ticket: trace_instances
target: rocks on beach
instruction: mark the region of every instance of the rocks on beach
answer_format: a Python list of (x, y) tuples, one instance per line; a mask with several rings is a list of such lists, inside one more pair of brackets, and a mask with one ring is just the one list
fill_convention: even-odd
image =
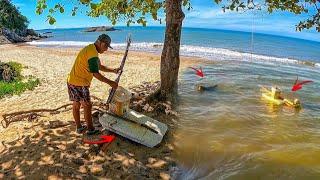
[(109, 26), (98, 26), (96, 27), (91, 27), (84, 30), (83, 32), (98, 32), (109, 31), (113, 31), (118, 30), (113, 27)]
[(25, 42), (42, 39), (42, 38), (46, 38), (49, 36), (39, 34), (37, 33), (32, 29), (27, 29), (18, 32), (12, 31), (6, 28), (0, 28), (0, 44), (4, 44), (17, 43)]

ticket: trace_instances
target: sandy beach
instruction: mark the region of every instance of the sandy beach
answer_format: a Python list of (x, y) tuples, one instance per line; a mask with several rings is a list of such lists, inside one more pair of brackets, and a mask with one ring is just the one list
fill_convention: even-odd
[[(171, 141), (174, 128), (174, 122), (171, 117), (155, 117), (160, 119), (169, 126), (169, 131), (160, 145), (154, 148), (148, 148), (117, 136), (116, 140), (109, 145), (104, 151), (97, 150), (97, 146), (90, 146), (82, 143), (82, 135), (76, 135), (71, 110), (57, 114), (47, 114), (36, 121), (23, 121), (11, 123), (7, 128), (0, 127), (0, 153), (1, 157), (0, 164), (0, 179), (15, 178), (25, 178), (32, 179), (41, 177), (46, 178), (55, 178), (66, 177), (83, 179), (88, 178), (137, 179), (159, 178), (170, 179), (175, 168), (175, 162), (172, 158), (174, 147)], [(2, 62), (14, 61), (24, 65), (23, 76), (31, 75), (40, 79), (41, 84), (32, 91), (27, 91), (19, 95), (4, 97), (0, 102), (0, 115), (13, 112), (44, 108), (53, 109), (65, 104), (69, 103), (66, 85), (66, 78), (73, 64), (79, 48), (40, 48), (32, 46), (2, 45), (0, 49), (0, 58)], [(119, 85), (127, 88), (138, 85), (144, 82), (154, 82), (160, 80), (160, 55), (150, 54), (142, 52), (130, 52)], [(119, 51), (110, 51), (100, 56), (103, 64), (112, 67), (118, 67), (124, 53)], [(91, 95), (105, 100), (108, 96), (109, 86), (95, 79), (91, 86)], [(199, 62), (199, 59), (182, 57), (180, 67), (181, 72), (187, 67)], [(115, 74), (104, 74), (114, 80)]]

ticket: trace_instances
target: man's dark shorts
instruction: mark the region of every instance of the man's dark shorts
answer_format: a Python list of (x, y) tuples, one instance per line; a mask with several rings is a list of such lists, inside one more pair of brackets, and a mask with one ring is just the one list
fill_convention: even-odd
[(82, 101), (86, 102), (90, 102), (90, 96), (89, 87), (87, 86), (75, 86), (67, 83), (68, 88), (68, 92), (70, 101), (74, 101), (78, 102)]

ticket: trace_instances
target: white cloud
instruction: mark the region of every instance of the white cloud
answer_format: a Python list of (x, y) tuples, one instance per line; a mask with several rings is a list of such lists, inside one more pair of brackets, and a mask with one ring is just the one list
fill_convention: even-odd
[(192, 10), (188, 11), (185, 12), (186, 16), (186, 18), (206, 19), (219, 18), (230, 17), (234, 16), (239, 17), (246, 16), (249, 14), (246, 12), (241, 12), (227, 11), (223, 12), (222, 8), (213, 8), (215, 7), (210, 8), (198, 7), (194, 7)]
[(210, 9), (212, 10), (207, 10), (203, 11), (195, 10), (190, 11), (190, 13), (186, 13), (186, 16), (190, 18), (197, 18), (204, 19), (208, 19), (221, 16), (224, 16), (230, 13), (228, 12), (224, 12), (220, 9)]

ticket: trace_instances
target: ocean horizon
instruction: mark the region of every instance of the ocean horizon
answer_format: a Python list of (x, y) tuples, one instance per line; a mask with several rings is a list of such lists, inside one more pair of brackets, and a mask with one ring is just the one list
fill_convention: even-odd
[[(182, 31), (180, 55), (185, 56), (198, 57), (210, 60), (227, 60), (246, 61), (275, 62), (299, 64), (305, 64), (315, 66), (320, 66), (320, 53), (317, 52), (320, 48), (320, 42), (283, 36), (266, 34), (237, 31), (202, 28), (194, 28), (184, 27)], [(117, 31), (99, 32), (83, 32), (84, 28), (74, 28), (48, 29), (36, 30), (40, 33), (51, 32), (52, 37), (38, 41), (29, 42), (28, 44), (43, 47), (81, 47), (94, 42), (98, 35), (102, 33), (108, 33), (112, 39), (112, 46), (117, 50), (123, 50), (125, 47), (125, 39), (128, 34), (132, 34), (132, 44), (131, 49), (137, 51), (141, 51), (161, 54), (164, 37), (164, 27), (121, 27), (114, 27)]]
[[(295, 39), (302, 40), (304, 40), (314, 42), (319, 42), (320, 44), (320, 39), (319, 40), (317, 39), (301, 38), (293, 36), (287, 35), (289, 36), (283, 35), (281, 35), (273, 33), (257, 32), (253, 31), (254, 34), (269, 35)], [(193, 27), (185, 26), (181, 28), (183, 29), (187, 28), (192, 29), (204, 29), (208, 30), (225, 31), (235, 32), (246, 33), (253, 33), (250, 31), (244, 31), (246, 30), (241, 31), (230, 29), (208, 28), (210, 27)], [(36, 31), (45, 31), (56, 30), (75, 29), (85, 29), (93, 27), (102, 27), (100, 26), (91, 26), (85, 27), (85, 26), (83, 27), (63, 27), (53, 28), (49, 28), (33, 29)], [(165, 28), (165, 26), (148, 26), (144, 27), (137, 25), (133, 26), (105, 26), (108, 27), (114, 27), (115, 29), (120, 28), (140, 27), (141, 28)], [(319, 32), (319, 36), (320, 38), (320, 33)]]

